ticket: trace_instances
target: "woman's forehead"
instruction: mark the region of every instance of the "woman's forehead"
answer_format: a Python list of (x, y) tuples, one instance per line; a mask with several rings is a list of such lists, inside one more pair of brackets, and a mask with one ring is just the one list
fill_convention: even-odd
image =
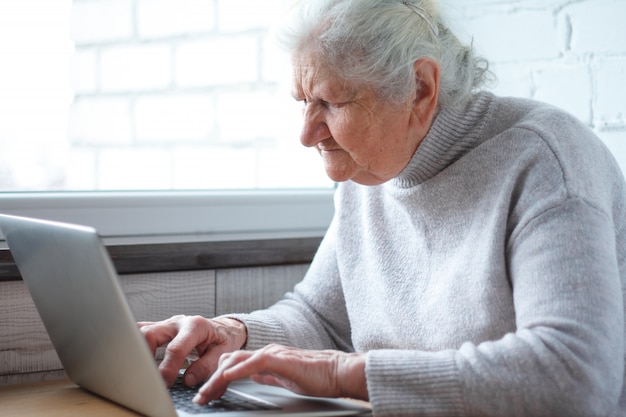
[(318, 59), (312, 54), (306, 54), (302, 53), (293, 56), (292, 63), (294, 81), (298, 82), (302, 82), (318, 80), (331, 80), (335, 78), (328, 66), (324, 64), (322, 60)]
[(296, 93), (314, 96), (320, 96), (354, 94), (357, 89), (354, 85), (344, 78), (339, 76), (320, 60), (317, 60), (309, 56), (299, 56), (292, 59), (293, 73), (293, 88)]

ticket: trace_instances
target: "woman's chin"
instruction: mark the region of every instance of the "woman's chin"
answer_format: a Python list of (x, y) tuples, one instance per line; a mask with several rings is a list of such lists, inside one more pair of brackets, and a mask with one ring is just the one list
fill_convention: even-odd
[(355, 169), (345, 164), (329, 163), (328, 159), (324, 158), (324, 168), (328, 177), (333, 181), (338, 182), (344, 182), (352, 179), (357, 172)]
[(349, 180), (352, 179), (351, 176), (343, 173), (339, 174), (340, 173), (330, 172), (327, 170), (326, 172), (328, 176), (332, 181), (337, 182), (344, 182)]

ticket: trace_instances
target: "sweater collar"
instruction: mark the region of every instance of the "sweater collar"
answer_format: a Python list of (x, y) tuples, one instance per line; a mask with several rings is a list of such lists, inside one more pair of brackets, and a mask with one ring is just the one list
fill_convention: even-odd
[(494, 98), (493, 94), (486, 92), (481, 92), (472, 97), (465, 107), (458, 109), (445, 109), (438, 112), (428, 133), (419, 146), (416, 152), (407, 166), (400, 174), (389, 182), (390, 185), (400, 188), (409, 188), (422, 183), (435, 176), (475, 147), (481, 141), (481, 134)]

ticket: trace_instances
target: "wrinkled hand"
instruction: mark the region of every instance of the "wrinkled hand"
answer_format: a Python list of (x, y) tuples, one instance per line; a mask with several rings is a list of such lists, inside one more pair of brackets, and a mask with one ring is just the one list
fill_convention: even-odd
[(187, 357), (195, 350), (199, 358), (187, 367), (183, 382), (190, 387), (204, 381), (217, 369), (220, 356), (226, 352), (231, 352), (242, 348), (247, 339), (247, 332), (244, 324), (236, 320), (227, 318), (208, 319), (200, 316), (187, 316), (179, 315), (160, 322), (139, 322), (138, 325), (154, 356), (158, 347), (166, 345), (163, 361), (159, 364), (159, 369), (168, 387), (174, 383)]
[(259, 383), (284, 387), (299, 394), (324, 397), (348, 397), (364, 400), (368, 399), (365, 377), (365, 355), (331, 350), (317, 351), (300, 349), (272, 344), (256, 351), (239, 351), (223, 354), (220, 359), (218, 368), (207, 382), (202, 386), (194, 399), (196, 403), (203, 404), (220, 397), (225, 391), (229, 383), (235, 380), (249, 377)]

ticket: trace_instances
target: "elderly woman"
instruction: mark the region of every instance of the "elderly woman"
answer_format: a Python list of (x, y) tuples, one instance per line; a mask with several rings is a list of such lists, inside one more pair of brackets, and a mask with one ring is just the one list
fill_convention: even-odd
[(178, 316), (159, 323), (141, 323), (142, 330), (152, 348), (169, 343), (160, 371), (171, 384), (186, 355), (195, 348), (200, 356), (186, 371), (185, 382), (191, 385), (208, 379), (194, 401), (203, 403), (219, 396), (231, 380), (249, 376), (262, 383), (281, 385), (300, 393), (322, 396), (347, 396), (371, 401), (374, 415), (589, 416), (626, 416), (624, 380), (624, 278), (626, 274), (626, 187), (617, 164), (599, 140), (577, 120), (553, 107), (528, 100), (498, 97), (480, 90), (488, 74), (485, 63), (446, 28), (433, 0), (309, 0), (300, 4), (300, 20), (286, 32), (293, 61), (293, 96), (303, 104), (304, 123), (300, 142), (319, 151), (327, 174), (338, 183), (335, 216), (303, 281), (274, 306), (262, 311), (213, 319)]

